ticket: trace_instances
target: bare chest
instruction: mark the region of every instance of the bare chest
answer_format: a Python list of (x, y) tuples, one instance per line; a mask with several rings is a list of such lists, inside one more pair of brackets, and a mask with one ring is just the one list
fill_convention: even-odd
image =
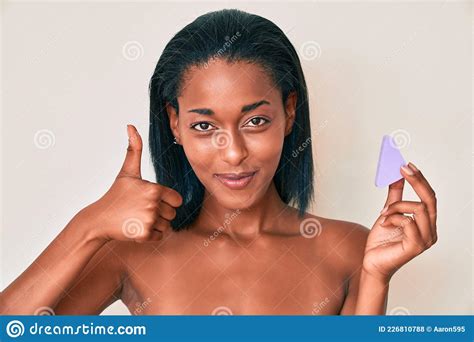
[(201, 246), (194, 248), (183, 248), (181, 253), (165, 254), (158, 252), (150, 254), (138, 262), (134, 262), (124, 282), (122, 299), (132, 315), (337, 315), (344, 301), (345, 287), (344, 276), (327, 256), (315, 254), (312, 258), (309, 254), (293, 245), (286, 245), (263, 249), (256, 249), (240, 247), (222, 250), (217, 246), (208, 249)]

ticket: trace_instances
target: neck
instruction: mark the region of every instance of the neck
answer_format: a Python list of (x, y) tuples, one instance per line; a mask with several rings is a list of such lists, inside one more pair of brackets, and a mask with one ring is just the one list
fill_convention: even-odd
[(221, 234), (227, 234), (232, 240), (252, 240), (265, 233), (271, 230), (275, 222), (283, 216), (284, 212), (288, 207), (281, 199), (272, 180), (265, 195), (257, 202), (248, 208), (242, 209), (225, 208), (218, 202), (215, 196), (210, 194), (206, 189), (204, 199), (200, 214), (193, 225), (198, 230), (207, 234), (211, 234), (217, 231)]

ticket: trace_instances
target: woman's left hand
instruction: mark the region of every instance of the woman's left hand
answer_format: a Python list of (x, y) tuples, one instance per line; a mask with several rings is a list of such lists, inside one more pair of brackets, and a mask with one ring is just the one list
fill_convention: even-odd
[[(403, 265), (433, 245), (437, 240), (437, 229), (436, 225), (437, 213), (437, 202), (434, 191), (423, 175), (413, 164), (400, 168), (403, 178), (393, 183), (389, 186), (388, 194), (384, 209), (372, 228), (367, 239), (363, 264), (364, 271), (387, 283), (393, 274)], [(419, 202), (411, 201), (402, 201), (402, 196), (405, 178), (422, 201)], [(404, 214), (412, 214), (413, 218)]]

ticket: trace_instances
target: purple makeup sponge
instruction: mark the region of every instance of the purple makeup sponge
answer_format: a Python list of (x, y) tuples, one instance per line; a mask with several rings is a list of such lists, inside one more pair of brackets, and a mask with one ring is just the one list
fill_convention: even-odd
[(400, 152), (400, 151), (396, 144), (390, 135), (384, 135), (381, 146), (375, 181), (375, 185), (378, 187), (383, 187), (387, 186), (403, 177), (400, 171), (400, 167), (407, 164), (406, 163)]

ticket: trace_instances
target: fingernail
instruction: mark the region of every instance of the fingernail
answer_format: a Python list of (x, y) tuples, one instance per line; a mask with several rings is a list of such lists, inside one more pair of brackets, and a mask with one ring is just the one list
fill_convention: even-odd
[(401, 168), (409, 175), (414, 175), (414, 173), (410, 168), (406, 166), (402, 166)]
[(387, 213), (388, 207), (384, 207), (380, 213), (380, 214), (384, 214), (386, 211)]
[(386, 219), (385, 215), (381, 220), (380, 223), (381, 224), (383, 224)]
[(420, 171), (418, 169), (413, 163), (409, 162), (408, 165), (414, 172)]

